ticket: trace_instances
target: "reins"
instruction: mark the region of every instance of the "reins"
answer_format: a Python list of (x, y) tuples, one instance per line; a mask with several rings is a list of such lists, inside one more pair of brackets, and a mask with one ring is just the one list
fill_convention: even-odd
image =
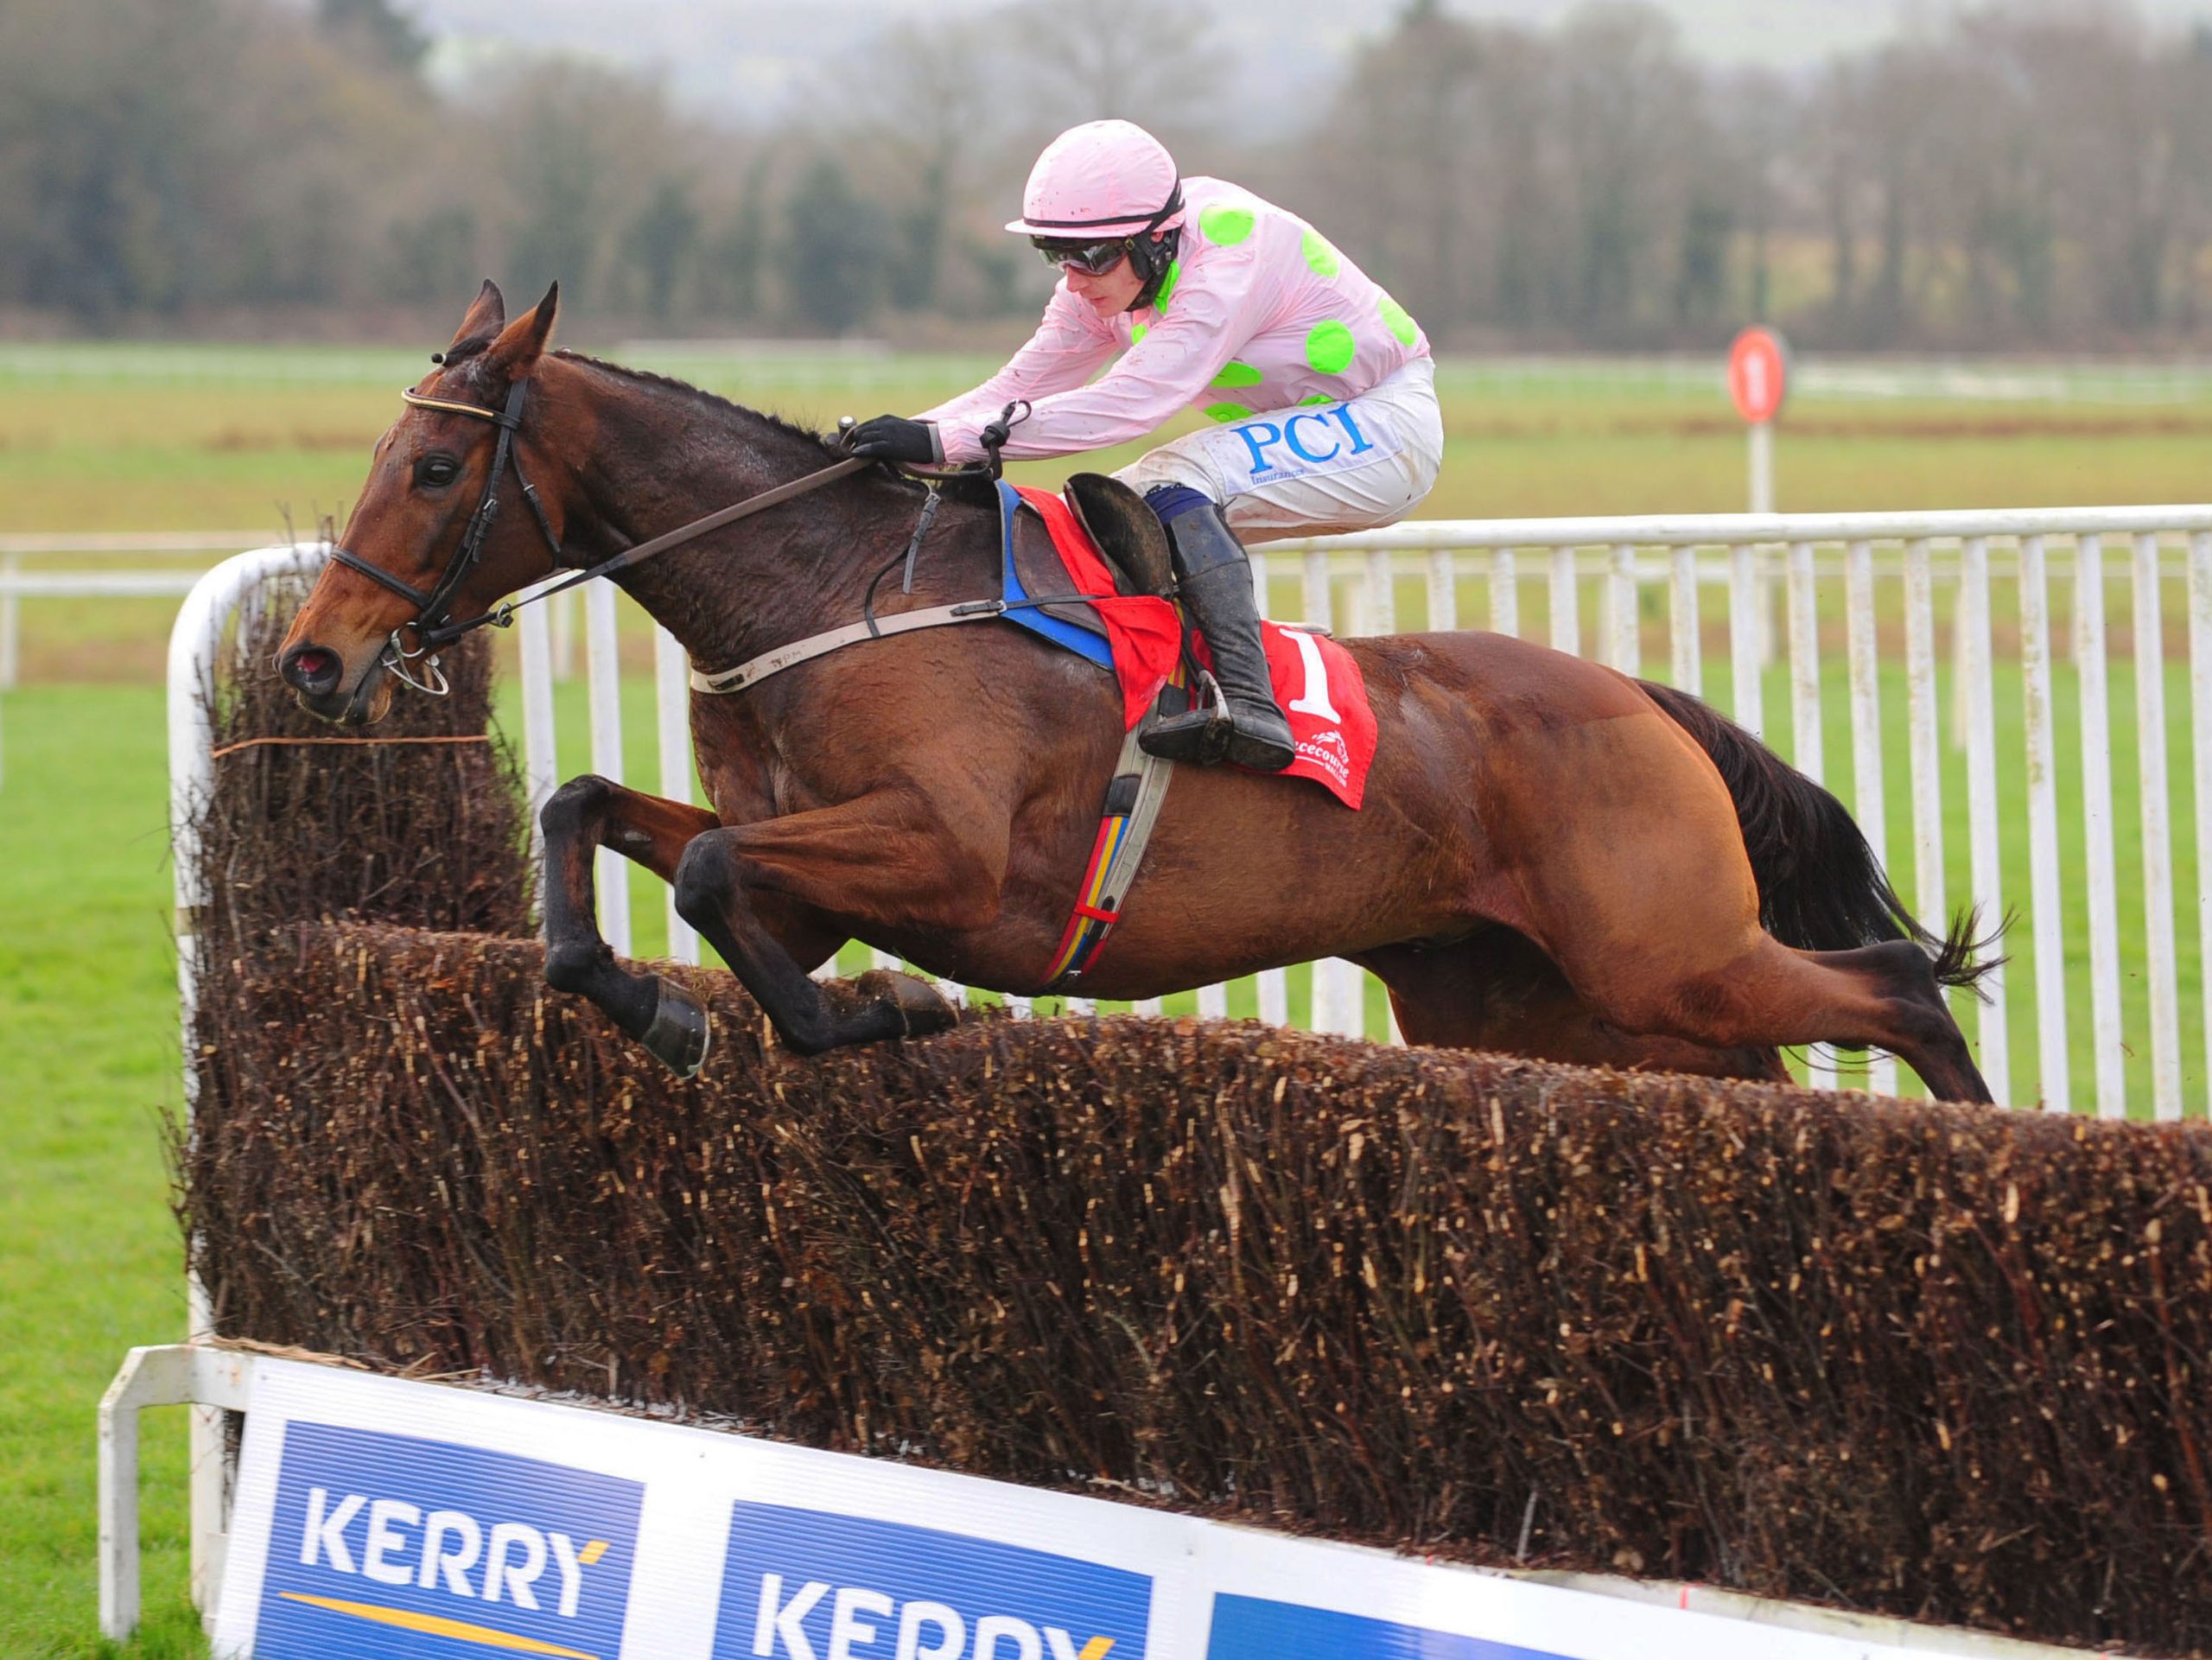
[[(511, 467), (557, 567), (566, 557), (537, 491), (524, 474), (514, 444), (530, 381), (517, 379), (503, 409), (426, 397), (407, 388), (400, 394), (408, 404), (491, 422), (499, 432), (483, 493), (446, 569), (429, 593), (336, 545), (331, 558), (416, 604), (418, 615), (391, 632), (379, 660), (404, 684), (432, 696), (444, 696), (450, 688), (438, 665), (438, 650), (485, 626), (510, 626), (518, 608), (628, 568), (747, 518), (759, 514), (874, 465), (873, 457), (849, 457), (708, 514), (518, 599), (505, 601), (479, 615), (456, 623), (447, 615), (454, 597), (480, 559), (499, 509), (500, 480)], [(813, 638), (713, 677), (693, 674), (701, 690), (732, 691), (788, 665), (855, 639), (1004, 613), (1010, 606), (1001, 599), (972, 602), (879, 620), (873, 613), (873, 584), (862, 625)], [(930, 489), (906, 554), (904, 590), (911, 593), (914, 561), (939, 504), (938, 485), (963, 468), (914, 473)], [(1027, 400), (1017, 400), (982, 431), (989, 461), (976, 465), (995, 480), (999, 475), (998, 452), (1011, 429), (1027, 415)], [(423, 661), (425, 677), (417, 679), (408, 665)], [(409, 652), (402, 636), (411, 629), (417, 648)], [(848, 417), (839, 423), (842, 434), (853, 425)]]
[(575, 574), (520, 601), (506, 601), (489, 613), (462, 624), (449, 624), (436, 632), (435, 644), (442, 644), (484, 624), (505, 626), (518, 607), (546, 599), (597, 577), (621, 570), (724, 526), (780, 505), (874, 464), (870, 459), (856, 457), (844, 460), (702, 517)]
[[(530, 381), (525, 377), (513, 384), (504, 409), (426, 397), (409, 389), (400, 394), (408, 404), (491, 422), (499, 429), (484, 491), (452, 559), (429, 593), (339, 546), (332, 548), (332, 559), (414, 603), (418, 615), (392, 631), (383, 652), (384, 665), (404, 683), (435, 696), (450, 690), (437, 665), (436, 652), (481, 626), (511, 626), (518, 608), (639, 563), (737, 521), (764, 512), (874, 464), (865, 457), (849, 458), (711, 513), (608, 558), (520, 600), (509, 600), (474, 618), (454, 622), (448, 614), (453, 598), (480, 559), (499, 509), (500, 480), (510, 467), (556, 565), (566, 557), (537, 491), (524, 474), (513, 445)], [(424, 678), (409, 672), (409, 665), (426, 659)], [(410, 652), (402, 635), (412, 630), (417, 648)]]

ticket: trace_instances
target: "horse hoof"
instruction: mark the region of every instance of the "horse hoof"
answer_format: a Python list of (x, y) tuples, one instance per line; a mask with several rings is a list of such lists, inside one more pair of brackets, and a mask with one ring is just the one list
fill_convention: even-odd
[(641, 1041), (648, 1051), (683, 1078), (696, 1076), (707, 1055), (710, 1042), (710, 1023), (705, 1007), (689, 992), (664, 977), (658, 981), (658, 999), (653, 1018)]
[(906, 972), (892, 970), (871, 970), (855, 981), (855, 989), (869, 1001), (881, 1000), (890, 1002), (899, 1012), (906, 1038), (924, 1036), (950, 1028), (958, 1022), (958, 1012), (930, 983)]

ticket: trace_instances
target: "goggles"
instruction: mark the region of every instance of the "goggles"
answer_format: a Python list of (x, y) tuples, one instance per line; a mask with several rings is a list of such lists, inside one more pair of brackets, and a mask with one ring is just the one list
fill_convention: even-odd
[(1033, 243), (1045, 263), (1057, 270), (1075, 269), (1094, 277), (1103, 276), (1116, 269), (1128, 254), (1131, 239), (1126, 237), (1109, 241), (1090, 243), (1038, 239)]

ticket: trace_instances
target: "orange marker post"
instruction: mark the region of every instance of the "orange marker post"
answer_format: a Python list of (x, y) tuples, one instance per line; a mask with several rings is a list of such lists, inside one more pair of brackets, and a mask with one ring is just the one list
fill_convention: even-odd
[(1749, 427), (1750, 453), (1751, 512), (1761, 513), (1774, 512), (1772, 425), (1785, 400), (1789, 365), (1787, 344), (1777, 332), (1760, 325), (1745, 328), (1732, 342), (1727, 362), (1727, 384), (1735, 408)]

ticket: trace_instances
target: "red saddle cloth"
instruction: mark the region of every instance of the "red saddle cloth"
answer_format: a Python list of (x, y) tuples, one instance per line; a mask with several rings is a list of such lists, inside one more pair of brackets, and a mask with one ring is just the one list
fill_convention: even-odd
[[(1377, 727), (1357, 663), (1338, 642), (1324, 635), (1263, 620), (1262, 631), (1275, 697), (1290, 723), (1297, 756), (1281, 776), (1307, 778), (1325, 786), (1348, 807), (1358, 810), (1377, 742)], [(1156, 597), (1114, 595), (1113, 577), (1084, 528), (1057, 493), (1018, 487), (1019, 496), (1041, 517), (1077, 592), (1115, 596), (1094, 603), (1105, 626), (1124, 700), (1125, 730), (1141, 720), (1180, 665), (1181, 631), (1175, 608)], [(1193, 633), (1195, 653), (1210, 671), (1212, 663), (1201, 634)]]

